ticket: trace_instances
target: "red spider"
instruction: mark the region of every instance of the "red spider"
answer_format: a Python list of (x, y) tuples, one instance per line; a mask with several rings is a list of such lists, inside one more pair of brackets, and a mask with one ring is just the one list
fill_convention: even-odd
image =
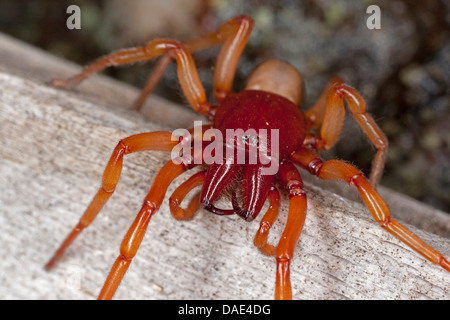
[[(77, 225), (68, 236), (45, 267), (51, 268), (78, 234), (91, 223), (113, 192), (120, 177), (124, 155), (145, 150), (158, 150), (171, 151), (179, 144), (194, 151), (190, 154), (183, 153), (184, 162), (168, 161), (158, 173), (138, 215), (123, 239), (119, 254), (99, 295), (99, 300), (112, 298), (139, 247), (151, 217), (160, 206), (170, 183), (183, 172), (199, 164), (209, 164), (207, 170), (196, 173), (178, 187), (170, 198), (170, 210), (177, 220), (190, 219), (200, 206), (216, 214), (237, 214), (249, 222), (258, 215), (265, 201), (269, 199), (269, 206), (260, 223), (254, 242), (261, 252), (276, 258), (276, 276), (275, 299), (288, 299), (292, 298), (289, 266), (305, 220), (306, 212), (306, 197), (301, 177), (296, 165), (325, 180), (341, 180), (357, 188), (366, 206), (380, 226), (421, 254), (430, 261), (450, 271), (450, 263), (440, 254), (391, 217), (387, 206), (375, 190), (382, 172), (387, 146), (386, 138), (368, 113), (363, 98), (339, 78), (332, 79), (317, 102), (304, 115), (298, 107), (303, 95), (301, 76), (296, 69), (287, 63), (276, 60), (266, 61), (251, 74), (243, 91), (232, 94), (231, 89), (238, 60), (251, 33), (253, 22), (248, 16), (237, 16), (221, 25), (216, 32), (182, 43), (167, 39), (155, 39), (144, 46), (119, 51), (106, 56), (88, 66), (80, 73), (66, 80), (54, 80), (53, 85), (70, 87), (106, 67), (153, 59), (164, 54), (156, 71), (151, 78), (138, 103), (142, 102), (171, 59), (176, 59), (181, 87), (192, 108), (212, 121), (212, 125), (202, 126), (202, 133), (213, 127), (225, 136), (228, 129), (268, 130), (271, 138), (277, 133), (278, 154), (274, 153), (274, 143), (265, 143), (259, 133), (236, 136), (220, 145), (208, 155), (204, 152), (217, 140), (206, 139), (187, 141), (183, 139), (173, 141), (169, 132), (153, 132), (134, 135), (119, 141), (104, 171), (102, 185)], [(338, 139), (344, 120), (344, 99), (361, 128), (377, 149), (370, 177), (370, 183), (356, 167), (339, 160), (322, 161), (317, 151), (330, 149)], [(214, 74), (214, 96), (219, 105), (208, 104), (191, 53), (195, 52), (222, 43)], [(267, 244), (269, 230), (277, 218), (280, 199), (278, 190), (281, 185), (289, 194), (289, 210), (286, 226), (277, 246)], [(230, 145), (235, 147), (244, 146), (246, 159), (252, 155), (247, 147), (254, 146), (257, 153), (269, 157), (277, 166), (277, 171), (267, 174), (268, 164), (262, 161), (238, 163), (235, 154), (231, 159), (217, 151)], [(213, 205), (228, 188), (232, 190), (232, 209), (220, 209)], [(203, 184), (201, 191), (193, 198), (185, 211), (179, 204), (191, 190)], [(195, 142), (200, 143), (200, 152), (195, 152)], [(241, 206), (236, 193), (241, 195)]]

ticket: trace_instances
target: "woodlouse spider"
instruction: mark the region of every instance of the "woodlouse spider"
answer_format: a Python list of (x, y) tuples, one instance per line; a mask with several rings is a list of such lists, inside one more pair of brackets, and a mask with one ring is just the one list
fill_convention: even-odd
[[(450, 271), (450, 263), (444, 257), (391, 217), (388, 208), (375, 189), (382, 173), (387, 146), (386, 138), (367, 111), (365, 102), (359, 93), (338, 78), (332, 79), (316, 103), (303, 114), (298, 107), (303, 95), (302, 79), (298, 71), (286, 62), (271, 60), (262, 64), (251, 74), (243, 91), (236, 93), (231, 91), (237, 63), (252, 30), (253, 20), (246, 16), (238, 16), (223, 23), (216, 31), (184, 43), (167, 39), (152, 40), (145, 46), (118, 51), (102, 58), (87, 67), (80, 73), (69, 79), (52, 81), (55, 86), (71, 87), (93, 74), (109, 66), (120, 65), (162, 57), (139, 100), (140, 104), (161, 75), (171, 59), (176, 59), (179, 83), (191, 107), (213, 123), (202, 127), (203, 132), (210, 128), (216, 129), (226, 137), (227, 130), (268, 130), (271, 142), (264, 144), (260, 133), (250, 134), (226, 140), (208, 156), (205, 151), (217, 140), (195, 139), (187, 142), (182, 139), (173, 141), (169, 132), (153, 132), (134, 135), (121, 140), (113, 152), (104, 172), (101, 186), (79, 222), (64, 241), (45, 267), (50, 270), (79, 233), (90, 224), (113, 193), (120, 177), (124, 155), (145, 150), (158, 150), (171, 151), (182, 141), (187, 150), (194, 150), (195, 141), (200, 143), (200, 152), (183, 152), (184, 162), (168, 161), (157, 174), (137, 216), (123, 239), (118, 256), (99, 295), (99, 300), (112, 298), (141, 243), (151, 217), (161, 205), (168, 187), (177, 176), (199, 164), (208, 164), (206, 170), (195, 174), (176, 189), (169, 200), (171, 212), (177, 220), (190, 219), (201, 205), (207, 210), (219, 215), (236, 214), (250, 222), (259, 214), (267, 198), (269, 205), (254, 239), (254, 244), (263, 253), (276, 258), (275, 299), (291, 299), (290, 263), (306, 217), (307, 205), (302, 179), (296, 165), (324, 180), (341, 180), (356, 188), (375, 220), (383, 228), (429, 260)], [(344, 122), (344, 100), (361, 128), (377, 149), (369, 180), (354, 166), (339, 160), (323, 161), (317, 151), (330, 149), (336, 142)], [(216, 45), (222, 45), (214, 72), (213, 88), (217, 105), (209, 104), (199, 79), (191, 53)], [(280, 204), (279, 188), (285, 189), (289, 196), (289, 208), (286, 226), (277, 245), (268, 244), (268, 233), (277, 217)], [(249, 162), (251, 144), (259, 154), (264, 154), (277, 163), (277, 171), (269, 173), (264, 171), (268, 165), (258, 158), (256, 162)], [(236, 153), (229, 157), (217, 151), (230, 146), (244, 146), (245, 162), (236, 161)], [(216, 208), (215, 203), (226, 191), (231, 189), (233, 209)], [(179, 204), (189, 192), (201, 184), (201, 191), (195, 195), (185, 211)], [(278, 139), (272, 141), (276, 131)], [(276, 143), (279, 152), (274, 153)]]

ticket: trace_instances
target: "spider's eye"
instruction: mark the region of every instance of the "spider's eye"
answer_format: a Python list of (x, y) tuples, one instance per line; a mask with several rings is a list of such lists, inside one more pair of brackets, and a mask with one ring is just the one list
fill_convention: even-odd
[(247, 144), (253, 146), (257, 146), (258, 144), (258, 137), (252, 134), (247, 134), (242, 136), (241, 141), (245, 144)]

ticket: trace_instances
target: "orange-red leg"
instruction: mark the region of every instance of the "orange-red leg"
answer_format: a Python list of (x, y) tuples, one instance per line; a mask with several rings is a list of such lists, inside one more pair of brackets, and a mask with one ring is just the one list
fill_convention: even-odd
[(158, 132), (144, 133), (131, 136), (120, 141), (113, 152), (104, 172), (101, 186), (93, 199), (78, 223), (66, 238), (50, 260), (46, 265), (46, 269), (51, 269), (61, 257), (67, 248), (82, 231), (84, 229), (91, 224), (101, 209), (113, 193), (118, 182), (122, 170), (123, 156), (130, 153), (147, 150), (171, 151), (178, 141), (171, 141), (171, 133), (160, 131)]
[[(203, 36), (186, 41), (184, 44), (191, 53), (192, 53), (224, 43), (218, 57), (214, 75), (214, 94), (217, 101), (221, 101), (231, 90), (238, 61), (250, 35), (253, 23), (249, 17), (245, 16), (239, 16), (231, 19), (222, 24), (216, 31), (207, 34)], [(164, 73), (171, 60), (171, 56), (165, 55), (158, 63), (149, 78), (134, 106), (137, 111), (144, 102), (146, 97), (150, 94)]]
[(157, 175), (148, 194), (145, 198), (141, 209), (125, 236), (120, 247), (120, 253), (112, 267), (110, 272), (97, 299), (107, 300), (112, 298), (132, 261), (137, 251), (144, 236), (151, 217), (159, 208), (163, 200), (168, 187), (174, 179), (187, 169), (183, 164), (176, 164), (172, 161), (168, 161), (162, 168)]
[(182, 89), (188, 101), (193, 109), (197, 112), (204, 115), (208, 115), (210, 111), (211, 107), (207, 101), (204, 89), (201, 83), (191, 54), (185, 45), (179, 42), (168, 39), (156, 39), (141, 47), (126, 49), (115, 52), (101, 58), (87, 67), (80, 73), (68, 79), (56, 79), (51, 83), (56, 86), (67, 87), (74, 86), (93, 74), (102, 70), (107, 67), (126, 64), (153, 59), (165, 53), (169, 53), (176, 60), (178, 68), (177, 67), (178, 78)]
[[(213, 91), (215, 99), (220, 102), (231, 92), (238, 61), (247, 42), (253, 27), (253, 20), (246, 16), (237, 16), (221, 25), (218, 30), (204, 37), (203, 40), (196, 40), (198, 41), (195, 45), (199, 47), (203, 46), (202, 42), (208, 46), (217, 42), (223, 43), (221, 50), (219, 54), (215, 68), (213, 82)], [(187, 45), (195, 51), (194, 42)]]
[(333, 146), (337, 141), (343, 126), (345, 116), (344, 99), (347, 103), (352, 114), (359, 125), (372, 143), (376, 147), (377, 152), (373, 161), (370, 176), (370, 181), (373, 187), (377, 186), (383, 171), (388, 142), (384, 134), (366, 110), (366, 104), (364, 100), (358, 92), (344, 83), (340, 78), (333, 78), (328, 85), (315, 105), (305, 113), (311, 127), (314, 127), (322, 124), (320, 131), (320, 137), (311, 140), (313, 147), (319, 150), (327, 150)]
[(409, 246), (430, 261), (441, 266), (448, 271), (450, 271), (450, 263), (438, 252), (429, 246), (409, 230), (390, 217), (390, 212), (383, 200), (373, 188), (360, 171), (352, 165), (338, 160), (331, 160), (323, 162), (315, 152), (310, 149), (302, 147), (295, 151), (291, 157), (292, 161), (319, 177), (326, 180), (341, 180), (357, 188), (365, 204), (371, 213), (375, 220), (383, 228)]
[(214, 75), (214, 96), (220, 102), (231, 90), (238, 61), (252, 31), (253, 20), (246, 16), (237, 16), (223, 23), (217, 30), (204, 36), (187, 41), (183, 43), (167, 39), (157, 39), (149, 42), (146, 46), (121, 50), (105, 56), (88, 66), (80, 73), (68, 79), (54, 79), (51, 85), (71, 88), (93, 74), (102, 70), (107, 67), (149, 60), (167, 52), (169, 53), (161, 58), (154, 71), (150, 76), (140, 95), (132, 107), (136, 110), (140, 109), (145, 99), (152, 91), (164, 73), (172, 58), (176, 59), (178, 66), (178, 77), (185, 96), (195, 111), (204, 115), (209, 115), (211, 107), (207, 102), (203, 87), (200, 82), (191, 53), (205, 49), (219, 44), (223, 44), (217, 60)]
[(275, 256), (276, 252), (276, 247), (272, 245), (267, 243), (269, 232), (271, 228), (275, 222), (278, 216), (280, 204), (280, 195), (277, 189), (274, 186), (270, 191), (268, 196), (269, 202), (269, 207), (267, 211), (264, 215), (260, 222), (260, 226), (254, 238), (254, 245), (263, 253), (270, 256)]
[(205, 171), (200, 171), (192, 176), (178, 187), (169, 198), (169, 204), (172, 215), (176, 220), (187, 220), (191, 219), (200, 206), (200, 193), (197, 193), (191, 200), (187, 208), (185, 209), (181, 208), (180, 205), (183, 200), (188, 193), (193, 189), (198, 186), (203, 184), (205, 179)]
[(135, 110), (140, 110), (142, 107), (146, 99), (154, 90), (157, 85), (164, 74), (167, 68), (170, 64), (172, 62), (172, 58), (170, 54), (164, 54), (159, 60), (154, 68), (151, 73), (146, 83), (141, 91), (139, 96), (133, 104), (132, 109)]
[(292, 293), (290, 277), (290, 264), (293, 257), (293, 253), (304, 225), (307, 211), (307, 207), (306, 194), (303, 189), (303, 183), (300, 174), (293, 164), (289, 162), (280, 163), (279, 171), (279, 175), (289, 193), (289, 210), (286, 225), (279, 242), (275, 254), (277, 265), (275, 291), (275, 299), (280, 300), (292, 299)]
[(327, 99), (331, 89), (337, 84), (342, 83), (341, 79), (337, 77), (333, 77), (329, 82), (314, 105), (310, 108), (304, 113), (308, 121), (308, 125), (311, 129), (319, 127), (322, 123), (324, 119), (326, 108), (327, 110)]

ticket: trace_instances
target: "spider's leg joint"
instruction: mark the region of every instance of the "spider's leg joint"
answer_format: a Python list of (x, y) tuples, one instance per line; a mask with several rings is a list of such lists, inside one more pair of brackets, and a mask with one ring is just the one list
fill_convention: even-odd
[(291, 198), (295, 196), (306, 196), (306, 194), (304, 190), (303, 189), (303, 185), (302, 181), (296, 180), (292, 180), (288, 182), (287, 186), (286, 186), (289, 193), (289, 198)]
[(115, 190), (114, 186), (113, 188), (104, 188), (106, 187), (102, 185), (101, 187), (101, 191), (105, 192), (103, 193), (112, 194)]
[(191, 169), (197, 165), (192, 161), (191, 160), (189, 161), (185, 161), (181, 162), (181, 167), (182, 165), (183, 171), (185, 171)]
[(143, 203), (141, 211), (145, 212), (150, 215), (151, 215), (156, 212), (157, 208), (157, 206), (154, 202), (147, 200), (146, 199)]
[(358, 172), (358, 173), (354, 175), (354, 176), (350, 178), (349, 183), (352, 186), (356, 186), (355, 182), (356, 180), (357, 179), (362, 176), (363, 176), (363, 173), (362, 172)]
[(123, 262), (131, 262), (133, 258), (131, 257), (132, 258), (125, 256), (127, 255), (121, 254), (119, 257), (119, 259)]
[(198, 111), (197, 112), (208, 117), (210, 116), (211, 105), (207, 102), (202, 102), (197, 105), (198, 109)]
[(387, 217), (383, 220), (378, 222), (379, 224), (382, 228), (386, 228), (390, 223), (391, 219), (390, 217)]
[(314, 175), (318, 176), (320, 173), (320, 169), (321, 169), (323, 165), (323, 161), (321, 159), (317, 158), (316, 158), (309, 163), (308, 168), (309, 172)]
[(260, 224), (260, 229), (259, 229), (262, 233), (267, 232), (268, 232), (268, 229), (269, 231), (272, 225), (267, 221), (262, 221)]
[(284, 265), (282, 266), (288, 267), (291, 261), (291, 257), (285, 253), (282, 253), (284, 254), (276, 257), (276, 262), (280, 265)]
[(123, 155), (128, 154), (131, 152), (131, 151), (128, 145), (123, 142), (125, 141), (121, 140), (120, 140), (117, 146), (117, 147), (121, 149), (120, 150)]
[(337, 84), (334, 89), (335, 89), (336, 94), (341, 98), (343, 98), (345, 96), (345, 92), (343, 86), (342, 88), (342, 84)]

